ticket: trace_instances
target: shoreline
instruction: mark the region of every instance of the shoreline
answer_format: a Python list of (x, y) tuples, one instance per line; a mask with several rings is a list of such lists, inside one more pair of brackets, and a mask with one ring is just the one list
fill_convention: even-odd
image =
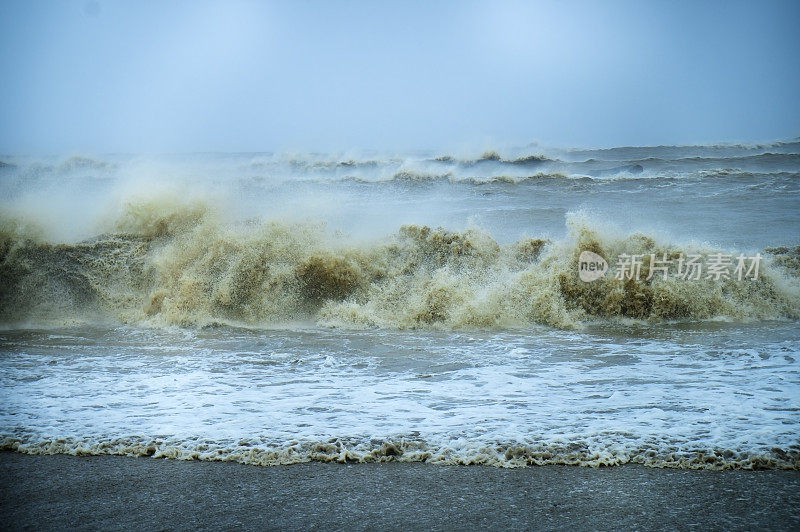
[(261, 467), (232, 463), (170, 460), (111, 456), (29, 455), (0, 451), (0, 480), (3, 529), (79, 529), (157, 528), (182, 529), (235, 527), (249, 529), (478, 529), (658, 529), (662, 528), (793, 529), (800, 527), (800, 471), (718, 471), (659, 469), (630, 464), (600, 469), (574, 466), (540, 466), (512, 469), (472, 466), (441, 466), (419, 463), (334, 464), (313, 462), (294, 465)]

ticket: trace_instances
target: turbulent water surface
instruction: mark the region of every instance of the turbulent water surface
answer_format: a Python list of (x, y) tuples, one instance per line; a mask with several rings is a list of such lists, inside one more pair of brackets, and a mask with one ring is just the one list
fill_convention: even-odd
[[(800, 468), (800, 141), (765, 145), (622, 148), (591, 150), (520, 149), (480, 154), (219, 154), (45, 158), (5, 157), (0, 169), (0, 431), (3, 448), (32, 453), (105, 453), (279, 464), (312, 460), (349, 461), (399, 460), (513, 466), (553, 463), (595, 465), (637, 462), (655, 466), (698, 468)], [(679, 259), (695, 255), (709, 264), (716, 255), (730, 258), (727, 275), (680, 275)], [(590, 283), (579, 279), (579, 258), (587, 250), (608, 260), (608, 274)], [(627, 254), (642, 257), (640, 278), (617, 277), (618, 266)], [(738, 256), (749, 266), (760, 256), (758, 271), (736, 271)], [(670, 261), (666, 272), (658, 271), (656, 260)]]

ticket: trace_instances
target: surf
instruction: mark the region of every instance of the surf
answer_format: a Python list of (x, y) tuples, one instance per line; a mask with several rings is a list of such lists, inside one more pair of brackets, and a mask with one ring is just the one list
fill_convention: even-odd
[(622, 254), (676, 258), (680, 255), (726, 253), (735, 257), (736, 251), (664, 241), (653, 235), (606, 233), (581, 215), (569, 215), (567, 237), (556, 240), (538, 236), (501, 244), (488, 232), (477, 227), (459, 231), (414, 224), (401, 225), (394, 233), (366, 241), (330, 230), (323, 221), (298, 223), (255, 219), (233, 222), (208, 203), (165, 197), (147, 201), (128, 201), (109, 231), (75, 243), (46, 241), (34, 225), (3, 215), (0, 234), (0, 319), (5, 323), (57, 323), (62, 320), (108, 319), (130, 324), (199, 327), (218, 322), (256, 326), (307, 319), (321, 325), (350, 328), (497, 328), (534, 324), (571, 329), (596, 321), (635, 320), (796, 320), (800, 314), (800, 292), (795, 247), (764, 249), (765, 260), (758, 280), (655, 277), (647, 279), (650, 263), (643, 264), (642, 279), (618, 279), (609, 275), (589, 284), (579, 278), (579, 256), (589, 250), (614, 264)]

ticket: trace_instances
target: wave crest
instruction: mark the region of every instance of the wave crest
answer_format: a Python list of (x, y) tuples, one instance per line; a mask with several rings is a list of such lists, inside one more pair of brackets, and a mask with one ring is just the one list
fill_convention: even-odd
[[(370, 244), (358, 244), (330, 233), (323, 224), (287, 224), (260, 221), (228, 226), (204, 203), (158, 201), (128, 204), (111, 232), (77, 244), (54, 244), (43, 241), (17, 220), (4, 219), (0, 233), (0, 321), (11, 323), (99, 317), (158, 325), (202, 326), (213, 323), (259, 325), (307, 319), (327, 326), (407, 328), (460, 328), (517, 326), (535, 323), (562, 328), (578, 328), (588, 321), (628, 319), (650, 320), (769, 319), (797, 319), (800, 314), (800, 289), (794, 265), (796, 257), (775, 252), (775, 259), (766, 261), (758, 281), (661, 279), (619, 280), (610, 275), (589, 284), (578, 279), (578, 257), (583, 250), (595, 251), (613, 264), (620, 253), (675, 256), (697, 251), (638, 234), (621, 237), (605, 233), (583, 220), (572, 220), (569, 238), (556, 242), (533, 238), (502, 245), (479, 228), (459, 232), (414, 225), (403, 226), (394, 234)], [(645, 259), (641, 275), (645, 278), (650, 264)]]
[(451, 445), (429, 443), (418, 436), (400, 437), (389, 439), (357, 438), (334, 438), (329, 440), (276, 443), (245, 439), (219, 442), (192, 439), (147, 438), (135, 437), (104, 439), (85, 437), (48, 438), (2, 435), (0, 439), (0, 451), (12, 451), (35, 455), (65, 454), (81, 456), (112, 455), (190, 460), (232, 462), (263, 466), (284, 465), (311, 462), (364, 463), (375, 462), (423, 462), (440, 465), (478, 465), (511, 468), (547, 465), (567, 465), (591, 467), (615, 466), (631, 463), (660, 468), (719, 470), (740, 469), (773, 469), (800, 470), (800, 452), (796, 448), (784, 449), (777, 447), (752, 451), (655, 444), (628, 448), (587, 441), (527, 443), (509, 442)]

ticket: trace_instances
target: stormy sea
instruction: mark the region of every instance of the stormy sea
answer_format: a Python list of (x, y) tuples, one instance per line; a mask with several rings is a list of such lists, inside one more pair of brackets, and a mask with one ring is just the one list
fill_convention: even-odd
[(239, 153), (33, 157), (1, 157), (0, 188), (0, 448), (30, 454), (124, 455), (268, 465), (308, 462), (417, 462), (517, 467), (551, 464), (598, 466), (636, 463), (657, 468), (710, 469), (800, 469), (800, 140), (764, 144), (560, 149), (535, 145), (459, 152)]

